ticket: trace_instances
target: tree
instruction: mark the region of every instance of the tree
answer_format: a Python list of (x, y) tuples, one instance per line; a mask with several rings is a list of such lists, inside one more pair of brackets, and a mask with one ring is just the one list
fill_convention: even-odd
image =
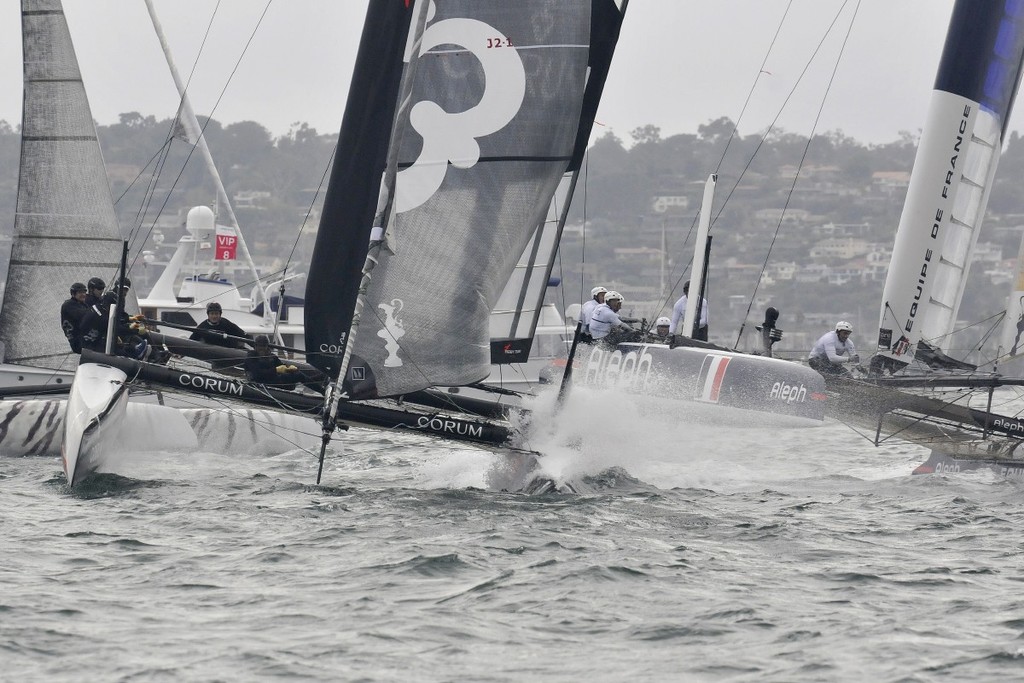
[(629, 133), (635, 144), (657, 143), (661, 141), (660, 131), (660, 127), (649, 124), (644, 126), (636, 128)]

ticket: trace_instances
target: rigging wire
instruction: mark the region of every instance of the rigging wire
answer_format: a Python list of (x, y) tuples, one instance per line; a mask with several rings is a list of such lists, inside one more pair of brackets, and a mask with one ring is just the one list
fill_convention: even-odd
[[(716, 166), (715, 173), (720, 175), (720, 171), (733, 140), (737, 137), (739, 129), (762, 75), (767, 73), (765, 67), (781, 34), (794, 0), (790, 0), (776, 29), (769, 47), (766, 51), (757, 75), (750, 87), (743, 105)], [(713, 216), (709, 229), (709, 234), (730, 200), (779, 117), (789, 98), (787, 97), (774, 121), (761, 139), (732, 187), (721, 204), (718, 214)], [(661, 309), (672, 304), (678, 287), (692, 266), (694, 256), (691, 256), (662, 302)], [(698, 224), (699, 214), (695, 214), (687, 234), (682, 243), (685, 247)], [(797, 82), (797, 86), (806, 71), (806, 67)]]
[[(224, 97), (245, 56), (266, 16), (270, 6), (274, 0), (268, 0), (260, 16), (250, 34), (224, 85), (211, 109), (210, 113), (200, 130), (199, 135), (203, 137), (207, 128), (213, 120), (213, 116)], [(156, 221), (163, 213), (171, 199), (173, 188), (177, 186), (190, 160), (196, 149), (197, 144), (193, 143), (190, 148), (185, 160), (159, 210), (156, 217), (144, 237), (143, 243), (148, 240), (156, 226)], [(135, 265), (141, 252), (137, 251), (129, 266), (129, 270)]]
[[(859, 0), (855, 6), (830, 77), (822, 97), (795, 174), (775, 230), (752, 293), (740, 327), (734, 349), (738, 348), (744, 329), (773, 250), (782, 227), (786, 212), (791, 201), (819, 123), (824, 106), (835, 79), (841, 61), (846, 49), (859, 10), (860, 4)], [(847, 2), (844, 2), (802, 71), (797, 83), (803, 78), (810, 66), (811, 62), (818, 53), (837, 22)], [(796, 84), (783, 105), (783, 110), (796, 89)], [(782, 112), (781, 108), (772, 125), (777, 121)]]

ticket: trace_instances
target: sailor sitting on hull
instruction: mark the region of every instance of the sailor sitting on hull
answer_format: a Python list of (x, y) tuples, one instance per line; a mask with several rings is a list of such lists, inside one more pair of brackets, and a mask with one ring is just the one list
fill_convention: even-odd
[(823, 375), (849, 375), (848, 370), (843, 366), (847, 364), (858, 365), (860, 361), (850, 336), (853, 329), (851, 323), (844, 321), (840, 321), (836, 325), (834, 330), (827, 333), (817, 340), (808, 357), (808, 362), (811, 367)]
[[(142, 322), (133, 322), (125, 311), (118, 309), (114, 327), (115, 338), (112, 347), (113, 355), (124, 356), (138, 360), (165, 363), (169, 354), (154, 349), (145, 338), (149, 331)], [(118, 299), (116, 292), (106, 292), (83, 316), (80, 323), (79, 332), (82, 347), (101, 353), (106, 352), (108, 326), (110, 315), (110, 307), (116, 303)], [(124, 277), (124, 291), (126, 295), (131, 285), (130, 279)]]
[(644, 339), (648, 343), (663, 344), (667, 344), (669, 339), (671, 328), (671, 322), (668, 317), (662, 316), (656, 320), (654, 328), (648, 331)]
[(580, 312), (579, 320), (582, 324), (581, 341), (588, 343), (592, 343), (593, 339), (589, 329), (589, 325), (594, 311), (597, 307), (605, 302), (605, 296), (609, 290), (602, 286), (596, 286), (591, 291), (591, 299), (583, 303)]
[(296, 366), (284, 363), (270, 349), (269, 338), (265, 335), (260, 334), (254, 338), (254, 349), (249, 351), (243, 363), (247, 378), (251, 381), (280, 389), (293, 390), (299, 382), (319, 393), (324, 393), (326, 387), (323, 380), (310, 377)]
[(82, 318), (90, 311), (90, 306), (86, 303), (87, 289), (85, 284), (77, 282), (70, 286), (70, 298), (61, 305), (61, 326), (72, 351), (77, 354), (81, 354), (81, 335), (80, 330)]
[(628, 341), (639, 341), (641, 335), (619, 317), (618, 312), (621, 308), (623, 301), (622, 295), (612, 290), (605, 295), (605, 302), (595, 308), (590, 320), (590, 333), (595, 342), (600, 342), (614, 346), (621, 342)]

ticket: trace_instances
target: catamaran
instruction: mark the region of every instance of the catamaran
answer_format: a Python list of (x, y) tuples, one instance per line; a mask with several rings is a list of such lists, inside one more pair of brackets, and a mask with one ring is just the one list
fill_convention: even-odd
[[(954, 7), (884, 289), (879, 319), (878, 351), (871, 361), (871, 375), (862, 378), (828, 377), (835, 417), (873, 430), (875, 443), (893, 437), (932, 447), (932, 455), (917, 473), (990, 467), (1024, 477), (1024, 459), (1018, 448), (1024, 436), (1024, 421), (1017, 416), (992, 413), (992, 398), (996, 388), (1023, 384), (1022, 380), (983, 371), (949, 355), (963, 293), (1024, 63), (1024, 6), (999, 0), (958, 0)], [(956, 391), (952, 398), (936, 395), (937, 390)]]
[[(627, 3), (610, 0), (529, 0), (485, 5), (470, 1), (396, 2), (370, 3), (307, 284), (305, 300), (305, 345), (310, 363), (335, 380), (326, 397), (253, 385), (230, 378), (197, 374), (123, 358), (84, 353), (77, 373), (83, 376), (97, 365), (116, 369), (118, 382), (213, 396), (239, 404), (271, 405), (322, 419), (325, 446), (338, 424), (410, 429), (432, 435), (511, 447), (521, 445), (501, 403), (477, 405), (447, 394), (418, 395), (432, 387), (472, 386), (488, 376), (491, 364), (490, 315), (521, 259), (545, 228), (560, 232), (570, 196), (558, 206), (558, 221), (547, 220), (559, 188), (573, 188)], [(103, 429), (105, 408), (98, 407), (90, 419), (65, 422), (65, 471), (72, 486), (104, 463), (77, 430)], [(535, 331), (542, 293), (523, 284), (521, 297), (534, 311), (513, 317)], [(409, 405), (408, 396), (444, 404), (444, 409)], [(71, 394), (90, 390), (76, 378)], [(550, 269), (550, 262), (533, 260), (535, 270)]]

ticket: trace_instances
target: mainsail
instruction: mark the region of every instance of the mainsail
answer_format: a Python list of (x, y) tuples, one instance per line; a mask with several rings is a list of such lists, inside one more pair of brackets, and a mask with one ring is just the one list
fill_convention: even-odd
[[(389, 3), (371, 3), (307, 287), (306, 304), (306, 348), (323, 352), (313, 363), (336, 374), (354, 301), (355, 283), (378, 204), (380, 183), (388, 155), (380, 149), (385, 141), (398, 160), (394, 196), (386, 197), (388, 238), (370, 282), (347, 377), (351, 398), (398, 395), (426, 387), (465, 385), (487, 377), (490, 363), (488, 318), (527, 244), (546, 219), (551, 200), (566, 173), (578, 167), (626, 4), (607, 0), (524, 0), (515, 3), (454, 0), (433, 2), (423, 33), (406, 42), (417, 47), (402, 71), (402, 83), (395, 83), (395, 45), (404, 46), (412, 10), (401, 12)], [(409, 93), (408, 105), (395, 107), (398, 92)], [(381, 141), (394, 116), (393, 139)]]
[(1024, 53), (1024, 4), (1002, 0), (958, 0), (954, 7), (922, 138), (920, 143), (883, 293), (875, 369), (887, 366), (894, 369), (910, 362), (919, 350), (947, 349), (953, 329), (998, 161), (1011, 107), (1019, 84)]
[(0, 339), (6, 347), (6, 362), (59, 369), (67, 360), (69, 346), (60, 331), (59, 310), (72, 282), (86, 282), (92, 275), (111, 280), (117, 270), (122, 244), (95, 128), (60, 0), (22, 0), (22, 17), (24, 60), (24, 92), (20, 170), (14, 233), (3, 307), (0, 311)]
[[(506, 284), (490, 317), (491, 363), (521, 363), (528, 359), (562, 234), (605, 81), (621, 24), (622, 9), (607, 3), (598, 3), (592, 9), (590, 67), (573, 157), (551, 201), (547, 215), (531, 237)], [(618, 15), (600, 16), (600, 12), (614, 12)]]

